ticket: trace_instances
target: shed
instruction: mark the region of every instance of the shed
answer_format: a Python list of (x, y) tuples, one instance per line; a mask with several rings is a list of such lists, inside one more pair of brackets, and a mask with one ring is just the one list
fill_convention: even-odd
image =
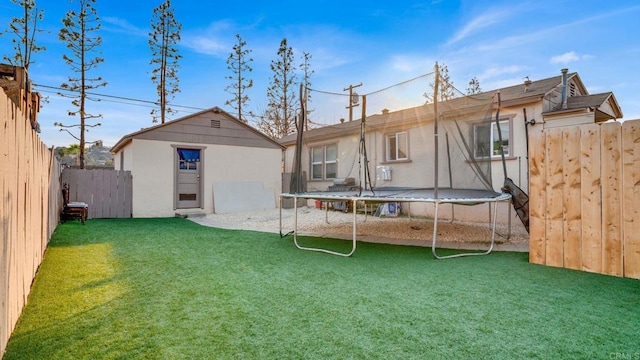
[(132, 171), (132, 212), (134, 217), (163, 217), (178, 214), (203, 214), (236, 212), (257, 209), (277, 208), (277, 197), (281, 188), (281, 163), (283, 147), (272, 139), (218, 107), (214, 107), (163, 124), (140, 130), (122, 137), (112, 149), (115, 169)]

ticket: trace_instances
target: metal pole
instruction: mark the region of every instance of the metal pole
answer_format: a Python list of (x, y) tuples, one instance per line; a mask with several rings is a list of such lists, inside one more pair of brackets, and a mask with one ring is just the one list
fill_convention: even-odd
[(367, 166), (366, 161), (367, 161), (366, 157), (364, 144), (365, 140), (366, 128), (366, 95), (362, 95), (362, 108), (361, 127), (360, 142), (359, 146), (360, 156), (360, 174), (361, 190), (367, 190), (366, 168)]
[(345, 108), (349, 109), (349, 121), (350, 123), (353, 119), (353, 107), (357, 107), (358, 106), (357, 102), (353, 102), (353, 90), (354, 88), (362, 86), (362, 83), (361, 83), (357, 85), (350, 85), (346, 88), (343, 89), (343, 91), (349, 91), (349, 105)]
[(499, 116), (500, 114), (501, 100), (501, 96), (499, 90), (497, 94), (498, 96), (498, 105), (496, 113), (496, 124), (498, 132), (498, 136), (500, 149), (502, 162), (504, 178), (506, 180), (508, 177), (507, 173), (506, 162), (504, 152), (502, 133), (501, 133)]
[[(436, 62), (434, 67), (435, 69), (434, 94), (433, 96), (434, 100), (433, 108), (434, 114), (434, 145), (435, 149), (434, 172), (434, 197), (438, 200), (438, 98), (439, 78), (440, 76), (438, 63)], [(436, 213), (437, 211), (437, 205), (436, 207)]]

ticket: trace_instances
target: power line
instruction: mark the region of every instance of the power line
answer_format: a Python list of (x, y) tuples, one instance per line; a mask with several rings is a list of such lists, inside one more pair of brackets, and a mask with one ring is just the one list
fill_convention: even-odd
[[(127, 105), (145, 107), (149, 108), (153, 108), (156, 107), (148, 104), (131, 102), (120, 101), (114, 100), (110, 100), (98, 99), (101, 101), (116, 103), (124, 104)], [(39, 92), (45, 93), (56, 94), (60, 94), (56, 91), (46, 90), (39, 90)]]
[[(107, 98), (123, 100), (140, 103), (149, 104), (156, 106), (160, 105), (156, 102), (152, 101), (120, 96), (105, 94), (90, 92), (84, 92), (89, 95), (102, 97)], [(33, 84), (33, 86), (40, 88), (54, 89), (55, 90), (68, 92), (72, 93), (72, 91), (58, 87), (39, 84)], [(206, 110), (203, 108), (182, 105), (170, 104), (171, 107), (182, 108), (196, 110)]]

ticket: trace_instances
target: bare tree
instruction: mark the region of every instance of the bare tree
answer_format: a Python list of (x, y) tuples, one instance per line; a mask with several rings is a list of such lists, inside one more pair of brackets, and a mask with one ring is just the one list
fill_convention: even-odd
[[(444, 101), (449, 100), (455, 98), (455, 90), (452, 82), (449, 75), (448, 68), (443, 62), (439, 67), (439, 73), (440, 77), (438, 93), (438, 101)], [(431, 103), (435, 100), (433, 98), (435, 83), (429, 83), (431, 90), (429, 93), (424, 93), (423, 96), (427, 99), (427, 103)]]
[(467, 95), (471, 95), (478, 94), (482, 92), (479, 81), (477, 78), (478, 77), (474, 77), (469, 81), (467, 89)]
[(294, 57), (292, 48), (287, 44), (287, 40), (285, 37), (281, 42), (277, 54), (277, 59), (272, 61), (270, 67), (273, 72), (273, 75), (270, 80), (270, 85), (267, 91), (268, 105), (263, 117), (258, 123), (258, 128), (269, 136), (275, 139), (288, 135), (295, 131), (295, 85), (296, 77), (293, 63)]
[(5, 33), (15, 35), (11, 40), (13, 45), (14, 55), (10, 57), (6, 55), (3, 56), (3, 59), (13, 66), (20, 66), (28, 70), (29, 66), (32, 62), (32, 55), (37, 52), (46, 50), (44, 46), (38, 46), (36, 43), (36, 34), (44, 31), (37, 28), (38, 22), (44, 19), (44, 11), (37, 8), (34, 0), (11, 0), (13, 3), (22, 7), (24, 11), (24, 17), (13, 17)]
[[(303, 100), (305, 105), (304, 107), (306, 111), (307, 119), (308, 120), (309, 116), (314, 110), (310, 109), (308, 105), (312, 102), (311, 96), (308, 90), (312, 85), (311, 80), (311, 76), (315, 73), (311, 68), (310, 62), (312, 55), (307, 52), (303, 52), (302, 58), (302, 62), (300, 65), (300, 69), (302, 70), (303, 80)], [(306, 129), (308, 129), (308, 121), (304, 124)]]
[[(88, 73), (105, 60), (100, 57), (89, 58), (92, 52), (96, 52), (102, 41), (100, 36), (91, 37), (91, 33), (98, 31), (100, 27), (99, 17), (94, 6), (96, 0), (78, 0), (79, 11), (69, 10), (62, 20), (64, 26), (59, 32), (59, 39), (66, 43), (67, 48), (71, 50), (71, 56), (63, 55), (64, 62), (68, 64), (75, 75), (69, 77), (67, 82), (62, 84), (61, 88), (69, 92), (60, 95), (72, 98), (72, 104), (79, 110), (68, 112), (69, 116), (80, 116), (80, 124), (66, 125), (57, 122), (53, 124), (60, 127), (62, 131), (66, 131), (79, 141), (80, 159), (80, 167), (85, 168), (85, 133), (88, 127), (100, 126), (100, 124), (86, 124), (87, 120), (101, 117), (101, 115), (91, 115), (86, 110), (86, 101), (89, 90), (107, 85), (100, 76), (90, 78)], [(80, 133), (79, 137), (70, 132), (68, 128), (80, 128)]]
[(237, 111), (237, 115), (238, 119), (246, 123), (248, 121), (243, 114), (243, 108), (249, 101), (249, 97), (245, 91), (253, 86), (253, 80), (245, 78), (245, 73), (249, 73), (253, 70), (250, 64), (254, 60), (247, 56), (253, 51), (246, 48), (246, 43), (239, 34), (236, 34), (237, 43), (233, 46), (233, 50), (230, 54), (227, 60), (228, 69), (233, 73), (225, 78), (230, 80), (231, 84), (224, 89), (234, 97), (225, 102), (225, 105), (230, 106)]
[(150, 63), (153, 67), (151, 80), (156, 86), (159, 99), (159, 109), (153, 109), (151, 112), (154, 124), (160, 117), (161, 123), (165, 123), (167, 113), (171, 114), (175, 112), (168, 106), (169, 98), (173, 98), (179, 91), (179, 81), (178, 74), (179, 64), (178, 62), (181, 57), (175, 45), (181, 40), (180, 32), (183, 25), (176, 21), (170, 0), (167, 0), (153, 10), (153, 14), (151, 22), (152, 32), (149, 33), (150, 38), (148, 42), (152, 53), (152, 59)]

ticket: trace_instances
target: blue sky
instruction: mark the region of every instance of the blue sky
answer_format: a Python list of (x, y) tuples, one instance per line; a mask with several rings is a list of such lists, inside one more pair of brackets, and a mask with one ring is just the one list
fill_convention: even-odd
[[(371, 92), (432, 71), (436, 61), (447, 65), (451, 79), (456, 87), (464, 90), (472, 77), (478, 78), (483, 91), (521, 83), (526, 76), (533, 80), (559, 75), (562, 67), (578, 73), (591, 94), (612, 90), (621, 107), (626, 120), (640, 118), (640, 98), (638, 94), (640, 47), (640, 2), (627, 0), (611, 1), (484, 1), (377, 1), (219, 1), (173, 0), (175, 16), (183, 25), (181, 42), (178, 47), (182, 56), (179, 73), (181, 91), (171, 103), (200, 109), (218, 106), (233, 113), (224, 103), (232, 96), (223, 90), (229, 85), (226, 60), (236, 40), (235, 35), (240, 34), (251, 51), (253, 72), (247, 75), (254, 81), (254, 87), (247, 91), (251, 99), (247, 109), (257, 111), (266, 107), (266, 92), (271, 74), (269, 64), (275, 58), (280, 41), (286, 37), (298, 61), (303, 51), (312, 54), (313, 88), (340, 93), (347, 85), (363, 83), (360, 93)], [(133, 1), (110, 0), (97, 2), (96, 7), (101, 18), (103, 44), (100, 49), (105, 60), (93, 74), (102, 76), (109, 85), (92, 91), (98, 93), (150, 101), (157, 100), (155, 86), (150, 79), (150, 51), (147, 43), (152, 11), (161, 1)], [(36, 5), (44, 10), (45, 20), (39, 25), (49, 33), (39, 34), (38, 43), (47, 47), (46, 51), (35, 54), (29, 74), (35, 84), (58, 87), (72, 74), (61, 58), (68, 51), (57, 37), (65, 12), (78, 4), (60, 0), (39, 0)], [(124, 135), (153, 125), (148, 106), (137, 102), (104, 100), (88, 103), (88, 113), (102, 114), (101, 127), (89, 129), (87, 141), (100, 140), (110, 147)], [(68, 98), (59, 97), (55, 92), (43, 92), (49, 99), (40, 112), (41, 137), (47, 145), (66, 146), (75, 142), (72, 137), (53, 126), (54, 121), (72, 125), (79, 120), (66, 115), (73, 108)], [(20, 16), (21, 9), (7, 0), (0, 3), (0, 24), (8, 24), (12, 16)], [(11, 45), (6, 35), (0, 38), (2, 55), (11, 55)], [(174, 119), (198, 110), (181, 107)]]

